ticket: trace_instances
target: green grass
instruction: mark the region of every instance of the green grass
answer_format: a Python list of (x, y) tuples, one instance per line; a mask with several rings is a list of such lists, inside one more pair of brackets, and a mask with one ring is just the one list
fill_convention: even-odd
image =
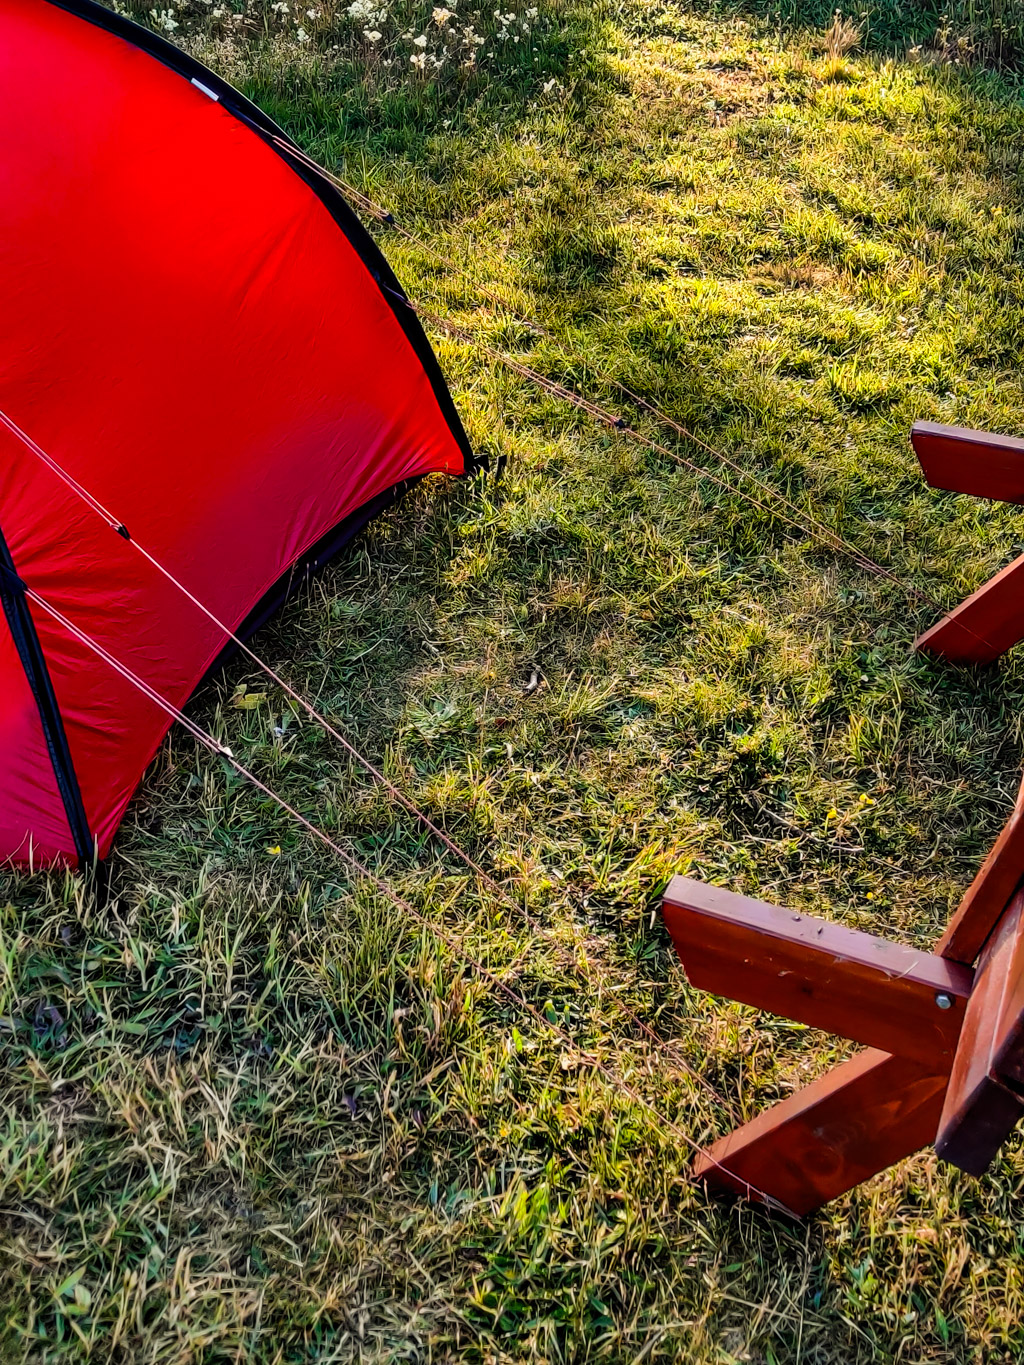
[[(343, 12), (311, 0), (306, 43), (279, 13), (250, 4), (239, 22), (206, 6), (175, 7), (176, 35), (246, 89), (310, 149), (553, 335), (536, 337), (456, 273), (382, 228), (381, 242), (412, 295), (487, 341), (618, 409), (624, 381), (896, 574), (899, 584), (871, 575), (774, 515), (556, 402), (441, 330), (432, 336), (476, 447), (507, 459), (498, 478), (422, 486), (258, 638), (262, 654), (312, 697), (546, 927), (537, 934), (442, 850), (255, 672), (238, 663), (193, 703), (196, 717), (574, 1039), (571, 1049), (177, 732), (161, 749), (117, 842), (109, 898), (61, 874), (0, 879), (0, 1315), (6, 1359), (148, 1362), (481, 1361), (1012, 1362), (1024, 1348), (1023, 1151), (1017, 1138), (978, 1183), (920, 1154), (798, 1226), (711, 1198), (687, 1181), (689, 1153), (650, 1110), (705, 1143), (842, 1056), (834, 1040), (688, 988), (656, 914), (659, 887), (676, 870), (924, 946), (935, 938), (1009, 811), (1019, 776), (1024, 670), (1018, 657), (977, 675), (913, 655), (911, 639), (948, 605), (1020, 550), (1017, 512), (925, 489), (905, 436), (915, 417), (1024, 433), (1021, 155), (1024, 109), (1007, 76), (919, 59), (827, 50), (823, 36), (673, 8), (543, 6), (530, 30), (458, 7), (486, 39), (472, 70), (449, 61), (428, 11), (411, 5), (361, 38)], [(644, 431), (719, 474), (715, 459), (629, 410)], [(429, 82), (410, 68), (411, 32), (443, 63)], [(579, 1060), (593, 1053), (649, 1102), (648, 1110)], [(654, 1054), (628, 1010), (682, 1049)]]
[(913, 45), (940, 51), (946, 60), (960, 63), (981, 60), (1018, 65), (1024, 57), (1024, 11), (1017, 0), (859, 0), (853, 5), (836, 6), (831, 0), (747, 0), (741, 7), (788, 29), (829, 26), (838, 7), (861, 29), (865, 43), (874, 49), (904, 52)]

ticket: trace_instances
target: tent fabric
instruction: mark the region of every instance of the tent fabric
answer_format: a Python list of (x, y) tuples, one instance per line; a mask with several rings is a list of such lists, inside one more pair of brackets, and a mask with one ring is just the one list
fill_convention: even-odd
[[(279, 130), (230, 86), (158, 37), (86, 0), (0, 0), (0, 328), (0, 408), (120, 520), (136, 540), (233, 630), (259, 616), (259, 605), (292, 568), (338, 542), (405, 483), (431, 472), (465, 473), (472, 465), (471, 451), (426, 339), (382, 256), (329, 183), (269, 141)], [(0, 860), (43, 865), (106, 855), (132, 794), (170, 726), (167, 715), (22, 595), (27, 584), (180, 709), (225, 646), (225, 636), (13, 434), (0, 428), (0, 585)], [(26, 658), (25, 613), (56, 707), (56, 721)]]

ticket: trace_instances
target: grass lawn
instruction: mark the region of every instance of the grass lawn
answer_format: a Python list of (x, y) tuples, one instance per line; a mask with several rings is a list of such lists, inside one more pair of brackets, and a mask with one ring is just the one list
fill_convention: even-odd
[[(460, 338), (427, 324), (471, 436), (501, 476), (423, 485), (258, 638), (257, 647), (509, 890), (503, 901), (474, 879), (254, 670), (238, 662), (194, 701), (194, 716), (564, 1032), (546, 1028), (176, 731), (152, 766), (116, 846), (108, 899), (63, 875), (0, 876), (0, 1359), (149, 1362), (508, 1361), (878, 1362), (1012, 1362), (1024, 1351), (1024, 1151), (1016, 1139), (980, 1183), (919, 1155), (797, 1226), (692, 1186), (684, 1141), (707, 1142), (830, 1065), (845, 1044), (688, 988), (660, 925), (657, 894), (675, 870), (926, 947), (935, 938), (1009, 811), (1019, 778), (1024, 671), (1019, 657), (977, 674), (914, 656), (914, 635), (1023, 547), (1017, 512), (925, 489), (905, 436), (915, 417), (1024, 433), (1023, 103), (1009, 75), (851, 48), (730, 15), (696, 15), (667, 4), (548, 4), (497, 11), (368, 0), (358, 22), (326, 0), (295, 12), (174, 2), (152, 18), (258, 100), (306, 147), (439, 249), (453, 269), (386, 228), (374, 229), (411, 296), (479, 338), (615, 409), (679, 455), (727, 479), (729, 490), (544, 394)], [(796, 528), (755, 477), (892, 571), (881, 578)], [(745, 476), (628, 406), (615, 381), (632, 387), (742, 466)], [(476, 283), (549, 329), (532, 333)]]

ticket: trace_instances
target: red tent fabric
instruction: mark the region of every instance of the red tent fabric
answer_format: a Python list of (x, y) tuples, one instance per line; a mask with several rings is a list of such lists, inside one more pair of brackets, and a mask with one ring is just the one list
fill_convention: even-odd
[[(292, 569), (323, 558), (405, 483), (432, 471), (465, 472), (473, 463), (468, 444), (426, 339), (385, 262), (329, 183), (271, 140), (280, 130), (228, 85), (169, 44), (87, 0), (0, 0), (0, 409), (113, 514), (135, 539), (233, 630), (252, 620)], [(168, 716), (24, 596), (26, 584), (180, 708), (222, 650), (226, 637), (15, 435), (0, 425), (0, 859), (39, 866), (105, 856), (129, 800), (169, 727)]]

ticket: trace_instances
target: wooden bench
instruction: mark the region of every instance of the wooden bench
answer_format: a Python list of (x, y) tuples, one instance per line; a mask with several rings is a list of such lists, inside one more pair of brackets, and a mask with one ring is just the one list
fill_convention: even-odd
[(800, 1216), (930, 1143), (945, 1160), (976, 1176), (983, 1173), (1024, 1111), (1024, 806), (1023, 784), (1013, 813), (933, 952), (924, 952), (681, 877), (673, 878), (662, 901), (665, 922), (690, 981), (696, 987), (774, 1012), (866, 1045), (865, 1049), (717, 1142), (696, 1164), (695, 1174), (714, 1186), (747, 1194), (756, 1190)]
[[(932, 487), (1024, 505), (1024, 440), (921, 421), (912, 428), (911, 441), (927, 481)], [(1024, 638), (1024, 554), (1004, 568), (916, 641), (916, 647), (956, 662), (978, 664), (989, 663)]]
[[(696, 1164), (695, 1173), (713, 1185), (749, 1194), (754, 1189), (800, 1216), (918, 1149), (932, 1143), (941, 1157), (973, 1175), (981, 1175), (1024, 1112), (1024, 784), (1013, 813), (937, 945), (929, 954), (676, 876), (662, 902), (665, 921), (692, 984), (864, 1044), (864, 1050), (716, 1143)], [(910, 436), (927, 481), (934, 487), (1024, 505), (1024, 440), (919, 421)], [(1024, 638), (1024, 560), (1021, 555), (916, 641), (917, 647), (961, 663), (989, 663)]]

